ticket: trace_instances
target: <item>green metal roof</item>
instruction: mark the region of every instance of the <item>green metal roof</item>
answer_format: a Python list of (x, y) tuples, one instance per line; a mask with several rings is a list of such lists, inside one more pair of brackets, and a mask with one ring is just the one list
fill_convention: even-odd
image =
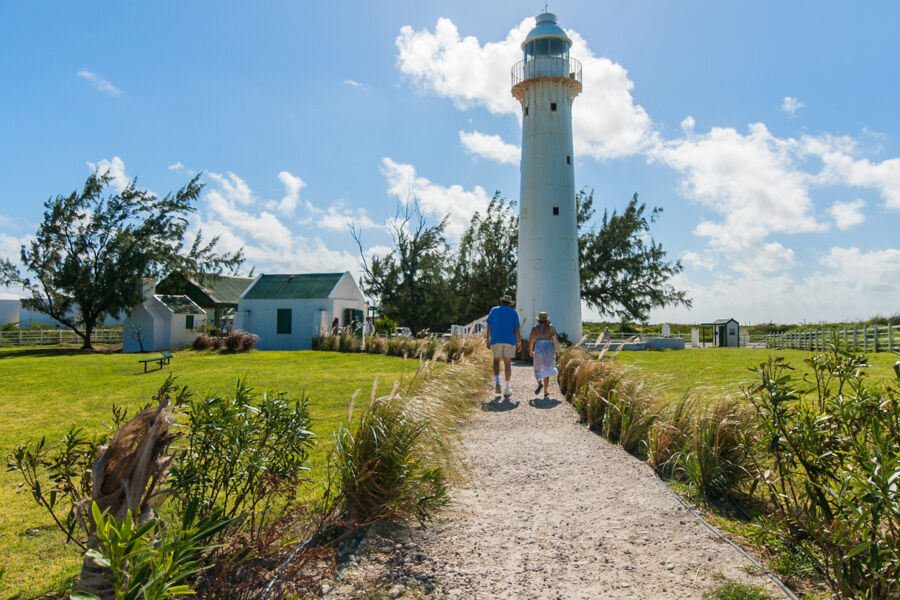
[(254, 278), (237, 277), (227, 276), (221, 276), (210, 280), (206, 286), (199, 286), (215, 303), (222, 304), (237, 304), (241, 295), (254, 280)]
[(345, 273), (318, 273), (316, 274), (273, 275), (262, 275), (257, 282), (249, 289), (244, 297), (246, 299), (300, 299), (327, 298), (338, 282)]
[(190, 299), (184, 295), (156, 295), (156, 298), (176, 314), (205, 314), (205, 312)]

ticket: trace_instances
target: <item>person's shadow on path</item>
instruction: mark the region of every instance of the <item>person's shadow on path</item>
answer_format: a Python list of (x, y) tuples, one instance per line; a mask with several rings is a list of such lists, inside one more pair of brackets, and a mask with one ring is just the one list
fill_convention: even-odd
[(543, 398), (539, 398), (535, 397), (529, 401), (529, 405), (535, 408), (540, 409), (552, 409), (561, 404), (560, 400), (545, 397)]
[(519, 406), (519, 402), (512, 402), (509, 398), (498, 396), (494, 396), (493, 399), (486, 403), (482, 401), (481, 410), (488, 412), (505, 412), (513, 410)]

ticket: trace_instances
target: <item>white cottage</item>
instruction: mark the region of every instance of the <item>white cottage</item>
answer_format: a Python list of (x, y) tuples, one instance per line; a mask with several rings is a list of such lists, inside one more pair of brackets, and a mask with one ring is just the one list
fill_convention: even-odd
[(333, 273), (261, 275), (246, 289), (239, 300), (234, 327), (259, 335), (257, 347), (262, 350), (307, 350), (311, 348), (312, 337), (330, 329), (334, 317), (338, 318), (340, 326), (350, 325), (354, 320), (363, 322), (367, 308), (366, 300), (350, 273)]
[(206, 323), (206, 312), (185, 295), (168, 295), (155, 293), (156, 281), (147, 278), (144, 282), (144, 302), (132, 309), (123, 323), (123, 353), (131, 353), (145, 351), (157, 351), (166, 349), (186, 347), (192, 343), (198, 331), (203, 329)]

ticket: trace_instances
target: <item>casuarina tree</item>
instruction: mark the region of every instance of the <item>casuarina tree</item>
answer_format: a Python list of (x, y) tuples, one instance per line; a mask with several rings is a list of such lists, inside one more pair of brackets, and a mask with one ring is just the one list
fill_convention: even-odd
[(216, 253), (217, 237), (205, 243), (200, 231), (189, 245), (184, 245), (189, 215), (195, 211), (195, 203), (203, 187), (197, 175), (180, 189), (161, 198), (148, 191), (138, 189), (134, 179), (121, 191), (111, 190), (112, 176), (95, 172), (88, 177), (82, 190), (45, 201), (43, 219), (33, 240), (21, 247), (22, 272), (7, 258), (0, 258), (0, 284), (20, 286), (32, 295), (23, 301), (24, 306), (47, 314), (75, 332), (83, 341), (83, 349), (91, 350), (93, 329), (106, 317), (122, 314), (143, 301), (142, 278), (155, 277), (176, 269), (199, 278), (237, 269), (244, 260), (242, 250), (229, 254)]
[(636, 192), (623, 212), (613, 211), (611, 215), (605, 211), (599, 228), (589, 227), (593, 214), (593, 193), (583, 190), (576, 194), (578, 237), (582, 300), (602, 314), (619, 316), (623, 321), (632, 320), (646, 322), (650, 309), (671, 305), (692, 306), (685, 291), (678, 291), (669, 280), (683, 269), (680, 261), (669, 261), (665, 250), (649, 236), (650, 226), (662, 211), (659, 207), (652, 208), (648, 216), (646, 203), (640, 203)]

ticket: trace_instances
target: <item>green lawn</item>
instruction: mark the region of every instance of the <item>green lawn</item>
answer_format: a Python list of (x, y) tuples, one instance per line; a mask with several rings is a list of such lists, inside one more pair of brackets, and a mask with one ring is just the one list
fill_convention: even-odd
[[(169, 374), (173, 374), (195, 394), (225, 394), (232, 390), (238, 377), (247, 376), (252, 385), (262, 390), (283, 391), (295, 397), (308, 393), (312, 428), (319, 440), (310, 460), (313, 471), (321, 473), (332, 434), (341, 420), (346, 420), (349, 397), (357, 388), (362, 388), (361, 398), (368, 398), (374, 377), (379, 377), (379, 394), (388, 393), (395, 379), (409, 380), (418, 365), (416, 361), (386, 356), (319, 352), (256, 352), (232, 355), (186, 351), (176, 353), (169, 367), (145, 375), (136, 355), (91, 354), (42, 348), (0, 348), (0, 424), (0, 443), (5, 457), (17, 443), (45, 436), (55, 442), (72, 423), (94, 432), (107, 430), (113, 404), (129, 407), (129, 415), (147, 402)], [(17, 473), (0, 472), (0, 567), (6, 567), (6, 578), (0, 584), (0, 599), (18, 590), (28, 598), (57, 587), (78, 571), (80, 560), (75, 551), (62, 543), (63, 538), (29, 496), (16, 494)]]
[[(739, 394), (741, 385), (757, 382), (757, 374), (747, 370), (764, 362), (771, 356), (783, 357), (800, 372), (808, 372), (804, 359), (810, 356), (809, 352), (797, 350), (778, 350), (738, 348), (705, 348), (696, 349), (657, 351), (624, 351), (619, 353), (615, 360), (646, 375), (645, 382), (658, 386), (663, 399), (667, 401), (677, 400), (687, 391), (706, 397), (720, 396), (724, 394)], [(900, 360), (900, 355), (887, 353), (869, 354), (868, 361), (872, 365), (868, 372), (869, 378), (886, 379), (894, 377), (892, 366), (896, 360)]]

